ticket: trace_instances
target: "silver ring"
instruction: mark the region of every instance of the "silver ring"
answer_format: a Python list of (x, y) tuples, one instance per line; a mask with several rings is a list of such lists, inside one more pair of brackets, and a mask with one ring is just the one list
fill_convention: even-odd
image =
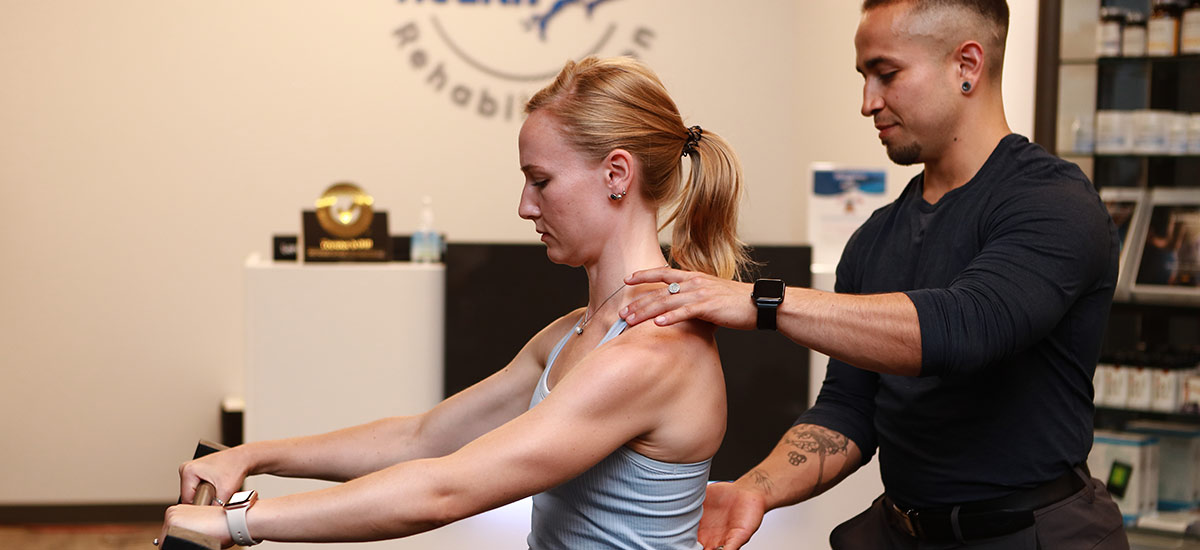
[(225, 506), (225, 502), (224, 502), (218, 498), (214, 497), (213, 500), (214, 503), (219, 506)]
[(678, 282), (674, 282), (669, 284), (668, 288), (668, 292), (673, 295), (680, 293), (680, 286)]

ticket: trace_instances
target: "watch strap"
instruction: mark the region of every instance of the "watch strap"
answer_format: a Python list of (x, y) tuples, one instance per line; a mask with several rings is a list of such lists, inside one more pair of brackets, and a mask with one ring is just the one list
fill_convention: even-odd
[(756, 325), (758, 330), (777, 330), (777, 316), (778, 304), (774, 304), (766, 305), (761, 303), (757, 303), (757, 321)]
[(236, 545), (244, 547), (252, 546), (260, 543), (262, 541), (255, 541), (249, 532), (246, 518), (249, 507), (241, 507), (234, 509), (226, 509), (226, 515), (227, 523), (232, 539)]

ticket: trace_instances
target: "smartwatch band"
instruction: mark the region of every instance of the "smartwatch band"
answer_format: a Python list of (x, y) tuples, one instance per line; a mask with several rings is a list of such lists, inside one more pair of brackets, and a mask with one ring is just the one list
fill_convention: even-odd
[(249, 509), (257, 500), (257, 494), (252, 491), (236, 493), (225, 507), (227, 523), (231, 537), (237, 546), (247, 547), (262, 543), (261, 539), (257, 541), (250, 535), (246, 516)]
[(766, 305), (759, 303), (757, 306), (757, 321), (756, 325), (758, 330), (777, 330), (777, 314), (778, 304)]

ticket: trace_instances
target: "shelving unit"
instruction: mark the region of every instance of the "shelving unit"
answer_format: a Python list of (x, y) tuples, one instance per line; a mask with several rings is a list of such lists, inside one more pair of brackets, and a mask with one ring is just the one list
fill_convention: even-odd
[[(1200, 113), (1200, 55), (1180, 55), (1169, 57), (1100, 57), (1096, 55), (1096, 32), (1101, 5), (1150, 12), (1150, 0), (1042, 0), (1040, 4), (1039, 59), (1034, 141), (1079, 165), (1101, 191), (1116, 188), (1146, 190), (1144, 198), (1162, 194), (1161, 189), (1195, 189), (1200, 197), (1200, 154), (1101, 154), (1075, 148), (1076, 129), (1086, 129), (1086, 121), (1095, 119), (1096, 111), (1125, 111), (1148, 110)], [(1149, 296), (1131, 291), (1136, 275), (1128, 276), (1112, 308), (1100, 362), (1161, 368), (1200, 364), (1200, 302), (1163, 295)], [(1131, 420), (1157, 420), (1200, 425), (1200, 411), (1194, 406), (1172, 412), (1098, 407), (1095, 418), (1096, 429), (1121, 429)], [(1166, 540), (1172, 547), (1196, 548), (1197, 538), (1130, 529), (1130, 539), (1135, 548), (1162, 546), (1149, 539)], [(1123, 232), (1126, 243), (1145, 243), (1145, 233)], [(1124, 274), (1136, 274), (1138, 264), (1121, 267)], [(1138, 261), (1137, 254), (1125, 254), (1124, 261)], [(1148, 210), (1142, 214), (1149, 217), (1150, 206), (1143, 201), (1137, 206)]]

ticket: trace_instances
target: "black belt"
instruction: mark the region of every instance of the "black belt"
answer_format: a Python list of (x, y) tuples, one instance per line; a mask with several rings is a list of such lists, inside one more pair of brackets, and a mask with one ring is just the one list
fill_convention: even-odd
[(890, 524), (898, 530), (920, 540), (941, 542), (981, 540), (1013, 533), (1034, 524), (1034, 511), (1069, 497), (1084, 488), (1087, 475), (1086, 465), (1069, 470), (1059, 478), (1032, 489), (1021, 491), (999, 498), (953, 506), (919, 510), (902, 508), (885, 496), (884, 506)]

